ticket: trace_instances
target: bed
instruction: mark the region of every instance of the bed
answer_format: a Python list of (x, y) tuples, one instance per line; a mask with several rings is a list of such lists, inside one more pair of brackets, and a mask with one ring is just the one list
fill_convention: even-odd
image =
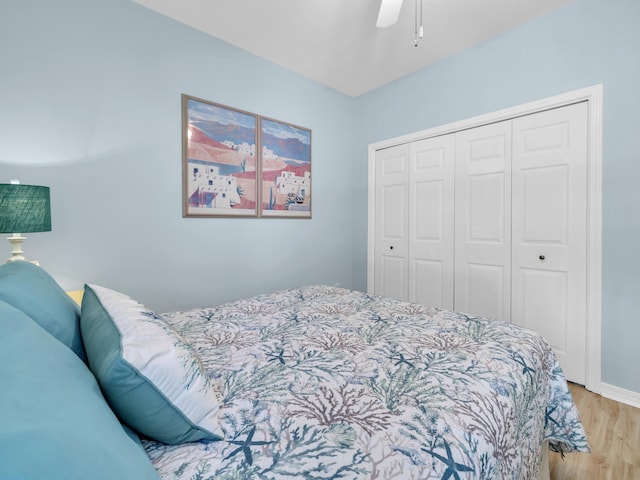
[[(537, 479), (547, 475), (546, 452), (588, 452), (587, 440), (561, 370), (549, 345), (539, 336), (522, 328), (496, 321), (326, 286), (295, 288), (196, 310), (157, 314), (122, 293), (87, 284), (81, 311), (43, 269), (24, 262), (0, 266), (0, 383), (13, 386), (0, 394), (0, 477), (26, 480), (43, 478), (144, 480), (273, 479)], [(187, 397), (200, 395), (195, 407)]]
[(221, 418), (226, 441), (169, 446), (146, 440), (144, 447), (163, 479), (200, 478), (365, 478), (369, 479), (538, 478), (543, 442), (556, 452), (588, 451), (586, 439), (562, 372), (548, 344), (540, 337), (518, 326), (326, 286), (313, 286), (277, 292), (204, 309), (167, 314), (162, 317), (195, 348), (222, 398)]

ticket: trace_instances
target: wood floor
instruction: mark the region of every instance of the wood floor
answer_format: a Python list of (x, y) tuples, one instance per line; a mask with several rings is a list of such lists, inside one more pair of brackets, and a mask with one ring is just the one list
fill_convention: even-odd
[(591, 453), (568, 453), (563, 460), (559, 454), (550, 453), (550, 480), (640, 480), (640, 409), (616, 402), (592, 393), (580, 386), (573, 384), (569, 384), (589, 441)]

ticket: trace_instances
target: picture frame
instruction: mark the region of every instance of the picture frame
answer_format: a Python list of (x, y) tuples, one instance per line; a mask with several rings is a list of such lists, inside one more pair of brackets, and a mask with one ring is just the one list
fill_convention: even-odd
[(311, 184), (311, 130), (293, 124), (270, 118), (260, 117), (259, 137), (260, 153), (260, 181), (261, 199), (259, 216), (265, 217), (311, 218), (312, 211), (311, 206), (312, 195)]
[(259, 210), (259, 141), (258, 137), (259, 117), (254, 114), (192, 96), (182, 94), (183, 185), (182, 200), (184, 217), (257, 217)]

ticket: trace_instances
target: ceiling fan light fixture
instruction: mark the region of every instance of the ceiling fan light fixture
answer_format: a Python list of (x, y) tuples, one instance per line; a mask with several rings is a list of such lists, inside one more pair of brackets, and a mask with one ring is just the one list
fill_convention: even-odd
[(424, 34), (423, 23), (423, 0), (415, 0), (415, 31), (414, 46), (417, 47), (419, 43), (419, 41), (423, 38)]
[(381, 28), (385, 28), (390, 26), (396, 23), (399, 15), (403, 0), (381, 0), (380, 8), (376, 25), (376, 27)]

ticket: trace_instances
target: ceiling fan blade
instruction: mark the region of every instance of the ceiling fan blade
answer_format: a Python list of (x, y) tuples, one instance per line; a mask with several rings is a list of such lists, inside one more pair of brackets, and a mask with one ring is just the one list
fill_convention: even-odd
[(394, 24), (397, 22), (403, 0), (381, 0), (381, 3), (378, 17), (376, 25), (379, 28), (385, 28)]

